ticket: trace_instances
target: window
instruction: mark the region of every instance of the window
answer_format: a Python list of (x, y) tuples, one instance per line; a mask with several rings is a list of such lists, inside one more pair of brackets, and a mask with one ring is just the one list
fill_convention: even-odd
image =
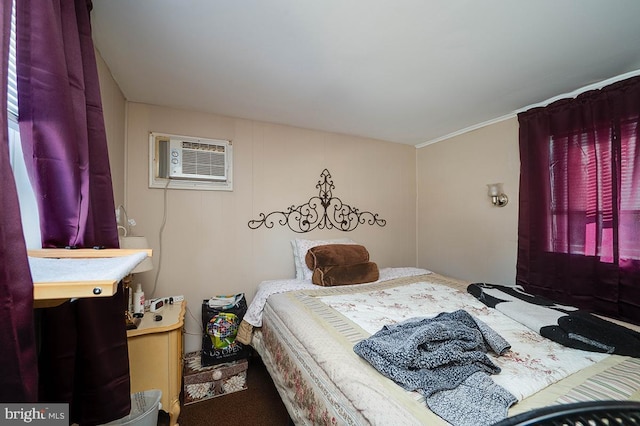
[(518, 239), (518, 258), (516, 268), (516, 282), (532, 293), (595, 312), (622, 319), (640, 321), (640, 199), (640, 147), (638, 143), (640, 132), (640, 75), (583, 93), (574, 99), (565, 99), (518, 114), (521, 164)]
[(10, 120), (12, 120), (17, 123), (18, 117), (18, 104), (17, 83), (16, 60), (16, 25), (15, 0), (14, 0), (12, 8), (10, 38), (9, 61), (8, 75), (7, 90), (8, 88), (7, 97), (7, 108)]
[[(596, 129), (559, 137), (551, 136), (549, 147), (551, 213), (551, 236), (548, 249), (553, 252), (580, 254), (588, 256), (598, 256), (602, 262), (611, 263), (619, 259), (640, 259), (640, 248), (630, 242), (638, 231), (632, 223), (640, 221), (640, 198), (633, 194), (634, 180), (634, 165), (633, 156), (637, 149), (638, 117), (623, 121), (615, 136), (611, 126), (603, 126)], [(612, 142), (619, 138), (619, 147)], [(621, 244), (615, 244), (613, 240), (618, 240)]]
[(28, 249), (42, 248), (39, 221), (39, 212), (35, 194), (29, 179), (24, 159), (20, 137), (18, 122), (18, 97), (16, 63), (16, 34), (15, 1), (12, 10), (8, 77), (7, 86), (7, 95), (9, 159), (12, 167), (19, 200), (24, 238)]

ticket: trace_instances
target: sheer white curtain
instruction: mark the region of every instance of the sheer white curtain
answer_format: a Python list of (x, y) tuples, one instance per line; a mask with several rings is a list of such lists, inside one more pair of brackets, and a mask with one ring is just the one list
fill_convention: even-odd
[(39, 213), (35, 195), (26, 170), (20, 138), (19, 127), (17, 122), (18, 112), (17, 78), (16, 65), (16, 53), (15, 48), (16, 42), (15, 19), (15, 0), (12, 9), (10, 37), (10, 44), (8, 66), (7, 91), (8, 131), (9, 159), (12, 168), (19, 200), (21, 217), (26, 246), (29, 249), (37, 249), (42, 247), (39, 224)]
[(38, 249), (42, 247), (39, 223), (39, 212), (34, 192), (29, 179), (24, 161), (21, 145), (18, 124), (9, 119), (9, 155), (17, 190), (20, 207), (21, 217), (25, 242), (28, 249)]

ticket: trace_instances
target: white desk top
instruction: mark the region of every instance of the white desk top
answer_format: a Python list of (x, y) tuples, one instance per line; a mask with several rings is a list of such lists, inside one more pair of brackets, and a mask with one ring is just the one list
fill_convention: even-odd
[(41, 306), (51, 306), (72, 298), (97, 297), (105, 297), (112, 296), (117, 290), (118, 282), (130, 273), (143, 260), (150, 255), (150, 250), (123, 250), (113, 249), (105, 250), (83, 249), (74, 250), (56, 249), (28, 250), (30, 270), (34, 284), (34, 301), (42, 301)]

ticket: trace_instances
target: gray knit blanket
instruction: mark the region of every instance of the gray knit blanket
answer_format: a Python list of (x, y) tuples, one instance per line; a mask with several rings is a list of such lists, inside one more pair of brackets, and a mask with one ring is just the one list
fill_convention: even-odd
[(427, 404), (432, 411), (452, 424), (462, 426), (490, 425), (506, 417), (508, 408), (517, 401), (513, 395), (493, 382), (489, 375), (500, 373), (500, 368), (491, 361), (487, 355), (488, 349), (499, 355), (510, 349), (509, 343), (487, 325), (462, 309), (451, 313), (442, 313), (433, 318), (413, 319), (394, 325), (387, 326), (368, 338), (357, 343), (353, 350), (385, 376), (393, 380), (407, 390), (420, 392), (425, 396)]

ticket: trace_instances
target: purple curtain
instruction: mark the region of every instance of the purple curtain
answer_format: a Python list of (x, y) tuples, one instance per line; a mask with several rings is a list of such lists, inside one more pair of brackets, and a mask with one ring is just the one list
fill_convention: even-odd
[(0, 138), (0, 339), (0, 373), (2, 384), (0, 388), (0, 402), (35, 402), (37, 398), (37, 385), (38, 381), (33, 313), (33, 286), (23, 234), (15, 183), (9, 160), (7, 108), (7, 79), (11, 14), (12, 4), (11, 0), (4, 0), (0, 3), (1, 15), (2, 67), (0, 71), (1, 81), (3, 81), (0, 99), (0, 127), (2, 132)]
[[(111, 179), (96, 63), (91, 35), (90, 15), (91, 3), (86, 0), (19, 0), (17, 4), (17, 63), (21, 137), (28, 171), (39, 203), (43, 247), (90, 246), (119, 247)], [(83, 425), (104, 423), (128, 415), (130, 408), (130, 389), (123, 293), (120, 289), (114, 297), (81, 300), (42, 310), (39, 394), (40, 401), (71, 403), (71, 420)]]
[(521, 163), (517, 279), (528, 291), (603, 314), (640, 323), (640, 76), (587, 92), (574, 99), (563, 99), (543, 108), (536, 108), (518, 115), (520, 126), (520, 153)]

